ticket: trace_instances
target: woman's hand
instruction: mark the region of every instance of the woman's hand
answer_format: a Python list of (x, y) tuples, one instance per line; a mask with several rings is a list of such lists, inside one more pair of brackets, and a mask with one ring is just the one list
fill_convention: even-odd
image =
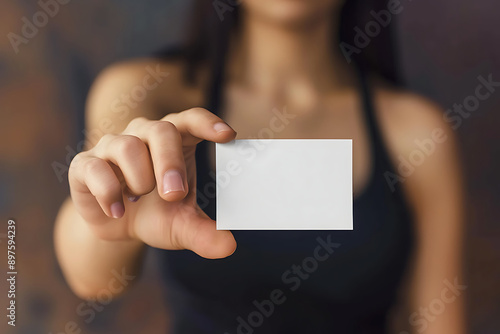
[(76, 156), (70, 165), (69, 178), (72, 199), (77, 211), (89, 225), (95, 235), (104, 240), (139, 240), (151, 246), (166, 249), (189, 249), (206, 258), (221, 258), (231, 255), (236, 247), (236, 243), (230, 231), (217, 231), (214, 222), (196, 204), (196, 176), (195, 153), (196, 145), (203, 140), (222, 143), (232, 141), (237, 133), (218, 117), (203, 108), (194, 108), (183, 112), (170, 114), (157, 122), (138, 117), (130, 122), (126, 129), (120, 135), (104, 135), (95, 147)]

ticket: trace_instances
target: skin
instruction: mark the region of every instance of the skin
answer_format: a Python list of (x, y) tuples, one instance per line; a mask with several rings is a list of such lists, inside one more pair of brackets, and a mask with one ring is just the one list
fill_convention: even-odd
[[(202, 68), (195, 86), (187, 86), (182, 79), (183, 63), (176, 61), (166, 62), (150, 59), (137, 60), (113, 65), (102, 73), (93, 85), (87, 104), (87, 128), (104, 134), (98, 143), (89, 141), (86, 150), (75, 157), (69, 171), (71, 195), (61, 207), (55, 226), (55, 246), (60, 265), (71, 288), (80, 298), (93, 298), (112, 278), (112, 269), (138, 276), (146, 245), (170, 250), (189, 249), (206, 258), (223, 258), (231, 255), (237, 247), (230, 231), (215, 231), (215, 224), (195, 204), (195, 147), (200, 141), (221, 142), (252, 137), (269, 124), (272, 109), (285, 107), (297, 117), (275, 138), (353, 138), (353, 178), (354, 196), (362, 192), (368, 181), (372, 165), (370, 154), (371, 148), (359, 101), (359, 93), (354, 76), (341, 57), (330, 49), (336, 22), (330, 13), (341, 5), (338, 1), (324, 0), (311, 1), (255, 0), (244, 3), (242, 35), (233, 42), (227, 67), (224, 120), (204, 109), (192, 107), (203, 104), (203, 88), (207, 82), (207, 68)], [(442, 118), (440, 107), (412, 93), (388, 89), (380, 81), (372, 81), (376, 115), (394, 166), (398, 165), (400, 156), (407, 158), (417, 148), (414, 141), (430, 138), (433, 129), (442, 128), (447, 138), (402, 184), (415, 217), (417, 244), (405, 294), (411, 314), (441, 296), (444, 280), (462, 282), (461, 263), (463, 191), (455, 135)], [(143, 100), (123, 114), (115, 113), (110, 106), (117, 97), (141, 84), (146, 74), (145, 68), (158, 66), (170, 75)], [(424, 333), (465, 333), (462, 296), (426, 326)], [(184, 190), (164, 192), (164, 173), (173, 170), (180, 172)], [(102, 120), (112, 120), (113, 128), (103, 131)], [(141, 196), (137, 202), (128, 201), (129, 196)], [(116, 210), (122, 204), (124, 210)]]

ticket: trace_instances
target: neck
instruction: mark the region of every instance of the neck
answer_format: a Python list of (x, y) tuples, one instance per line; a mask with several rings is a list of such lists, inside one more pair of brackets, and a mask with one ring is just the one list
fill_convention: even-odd
[(237, 81), (244, 84), (252, 89), (261, 91), (268, 95), (287, 95), (286, 91), (308, 93), (315, 95), (343, 86), (348, 82), (350, 78), (346, 62), (335, 48), (338, 34), (336, 30), (337, 22), (331, 15), (325, 15), (312, 22), (299, 26), (285, 26), (252, 17), (247, 14), (243, 13), (241, 30), (235, 45), (233, 62), (235, 70), (231, 73)]

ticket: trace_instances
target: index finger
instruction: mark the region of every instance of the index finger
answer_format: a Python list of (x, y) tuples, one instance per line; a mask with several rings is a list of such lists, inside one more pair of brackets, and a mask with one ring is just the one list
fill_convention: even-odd
[(162, 120), (172, 122), (180, 133), (182, 137), (183, 145), (186, 146), (195, 145), (204, 140), (220, 143), (225, 143), (231, 141), (236, 137), (236, 133), (229, 125), (216, 115), (203, 108), (193, 108), (179, 113), (172, 113), (165, 116)]

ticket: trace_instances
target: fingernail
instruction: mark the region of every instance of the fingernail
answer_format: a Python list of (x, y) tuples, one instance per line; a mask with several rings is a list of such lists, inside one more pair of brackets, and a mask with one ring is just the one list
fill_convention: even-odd
[(128, 200), (131, 202), (137, 202), (140, 198), (142, 196), (127, 196)]
[(222, 122), (217, 122), (219, 123), (214, 124), (213, 129), (218, 133), (224, 131), (233, 131), (227, 124)]
[(119, 202), (118, 202), (111, 204), (111, 213), (113, 218), (121, 218), (124, 214), (125, 209), (124, 208), (123, 204)]
[(169, 170), (164, 174), (163, 183), (163, 194), (166, 194), (170, 192), (181, 191), (185, 192), (185, 190), (183, 182), (182, 177), (179, 171), (175, 170)]

